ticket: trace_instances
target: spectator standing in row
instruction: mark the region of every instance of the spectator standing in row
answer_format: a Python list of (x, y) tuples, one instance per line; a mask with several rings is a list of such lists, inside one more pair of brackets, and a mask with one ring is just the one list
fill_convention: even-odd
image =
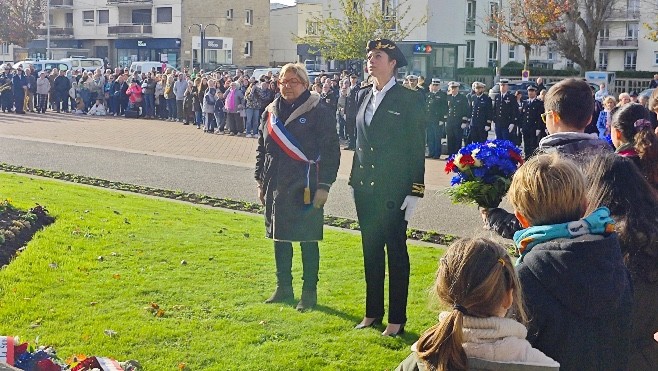
[(258, 82), (255, 79), (250, 82), (245, 94), (245, 114), (246, 112), (245, 123), (246, 137), (249, 138), (253, 137), (257, 138), (258, 129), (260, 118), (260, 111), (262, 106), (261, 97), (261, 89)]
[(146, 79), (143, 80), (141, 85), (143, 94), (143, 105), (144, 109), (143, 116), (148, 119), (155, 118), (155, 91), (157, 83), (153, 77), (153, 73), (148, 72)]
[(50, 90), (50, 82), (45, 73), (47, 72), (41, 71), (35, 85), (36, 85), (37, 102), (36, 113), (45, 113), (47, 108), (48, 102), (48, 94)]
[(27, 82), (26, 97), (24, 110), (31, 112), (34, 112), (34, 105), (35, 107), (34, 101), (36, 93), (36, 76), (33, 68), (28, 67), (25, 71)]
[(214, 114), (215, 110), (216, 94), (217, 90), (215, 86), (216, 86), (216, 80), (212, 79), (208, 81), (208, 88), (203, 96), (202, 112), (205, 118), (204, 132), (212, 134), (215, 128), (215, 118)]
[(26, 92), (28, 88), (28, 84), (27, 79), (23, 70), (20, 65), (16, 70), (16, 72), (12, 78), (12, 89), (14, 97), (14, 105), (15, 113), (20, 114), (25, 114), (24, 107), (24, 103)]
[(66, 76), (66, 71), (62, 70), (59, 74), (54, 80), (55, 106), (57, 114), (62, 111), (69, 113), (69, 107), (68, 103), (69, 99), (69, 89), (72, 87), (71, 82)]
[(158, 74), (155, 78), (156, 83), (154, 91), (155, 106), (155, 110), (154, 115), (161, 120), (165, 119), (167, 111), (166, 107), (167, 105), (166, 100), (164, 97), (164, 89), (166, 84), (166, 80), (167, 76)]
[(357, 94), (361, 87), (360, 86), (357, 75), (353, 74), (350, 77), (350, 81), (349, 92), (346, 99), (345, 109), (346, 115), (346, 134), (348, 141), (348, 145), (344, 148), (347, 150), (354, 150), (356, 142), (356, 117), (358, 110)]
[(654, 79), (650, 80), (649, 87), (650, 89), (657, 88), (658, 88), (658, 74), (654, 74), (653, 78)]
[(164, 91), (163, 95), (166, 100), (167, 105), (167, 109), (168, 121), (176, 121), (177, 117), (178, 117), (177, 112), (177, 107), (178, 107), (176, 95), (174, 93), (174, 86), (176, 81), (177, 81), (173, 74), (167, 76), (167, 79), (164, 85), (165, 85)]
[(185, 97), (185, 93), (188, 87), (188, 82), (184, 73), (178, 73), (178, 79), (174, 82), (173, 89), (173, 93), (175, 97), (176, 101), (176, 110), (174, 111), (178, 113), (178, 121), (182, 123), (185, 119), (184, 115), (183, 102)]
[(231, 83), (231, 84), (229, 89), (225, 95), (225, 107), (227, 115), (227, 124), (229, 131), (229, 135), (234, 136), (242, 133), (244, 120), (240, 116), (240, 112), (244, 107), (244, 95), (241, 89), (239, 82), (235, 81)]
[(217, 127), (214, 133), (223, 135), (225, 130), (226, 118), (226, 113), (224, 108), (225, 104), (224, 93), (220, 89), (216, 89), (216, 98), (214, 106), (214, 112), (215, 120)]

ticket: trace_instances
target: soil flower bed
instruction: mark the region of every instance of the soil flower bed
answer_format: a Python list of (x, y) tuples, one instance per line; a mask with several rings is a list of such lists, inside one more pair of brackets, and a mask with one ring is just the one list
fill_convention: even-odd
[(54, 218), (50, 216), (45, 208), (38, 204), (34, 207), (27, 211), (21, 210), (13, 206), (10, 199), (5, 199), (0, 204), (0, 267), (8, 264), (16, 253), (20, 251), (38, 230), (54, 222)]

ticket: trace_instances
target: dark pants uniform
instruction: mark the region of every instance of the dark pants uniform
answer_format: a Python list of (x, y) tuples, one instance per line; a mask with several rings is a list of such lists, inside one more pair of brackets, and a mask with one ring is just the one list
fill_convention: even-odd
[(24, 111), (24, 107), (25, 93), (23, 89), (17, 89), (14, 93), (14, 102), (15, 112), (18, 113), (25, 113)]
[(441, 125), (437, 122), (431, 122), (427, 125), (426, 134), (426, 138), (428, 150), (428, 156), (432, 158), (438, 159), (442, 153), (441, 138), (443, 137), (443, 133), (444, 125)]
[(461, 127), (462, 122), (460, 120), (456, 122), (447, 121), (446, 126), (446, 131), (448, 151), (448, 155), (452, 155), (457, 153), (460, 148), (462, 147), (463, 131)]
[(525, 159), (528, 159), (535, 152), (538, 147), (539, 138), (536, 136), (536, 132), (534, 130), (531, 132), (523, 132), (523, 147)]
[(10, 112), (12, 111), (13, 101), (13, 95), (11, 89), (7, 89), (9, 90), (3, 92), (0, 96), (0, 104), (3, 112)]
[(366, 317), (373, 318), (381, 318), (384, 314), (384, 286), (386, 257), (388, 253), (389, 293), (389, 310), (388, 323), (401, 324), (407, 323), (406, 313), (410, 268), (409, 257), (407, 252), (406, 237), (407, 223), (404, 219), (404, 210), (399, 210), (405, 195), (389, 197), (385, 195), (373, 194), (355, 190), (355, 203), (361, 231), (363, 249), (366, 285)]
[[(315, 290), (317, 286), (319, 267), (319, 249), (318, 242), (300, 242), (301, 247), (303, 270), (303, 290)], [(274, 241), (276, 270), (277, 286), (282, 287), (292, 285), (292, 265), (293, 249), (292, 242)]]
[(488, 132), (483, 128), (485, 127), (477, 126), (471, 126), (470, 130), (469, 135), (466, 141), (466, 144), (477, 143), (485, 142), (488, 138)]

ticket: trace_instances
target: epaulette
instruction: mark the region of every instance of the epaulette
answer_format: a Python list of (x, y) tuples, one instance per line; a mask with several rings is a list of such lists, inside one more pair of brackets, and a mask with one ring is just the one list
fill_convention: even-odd
[(369, 88), (372, 88), (373, 86), (373, 84), (367, 84), (369, 85), (362, 86), (358, 89), (361, 90)]

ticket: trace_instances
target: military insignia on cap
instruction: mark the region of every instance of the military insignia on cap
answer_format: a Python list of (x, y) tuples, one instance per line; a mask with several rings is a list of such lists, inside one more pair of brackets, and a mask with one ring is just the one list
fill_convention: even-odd
[(299, 121), (301, 124), (305, 124), (307, 122), (306, 118), (303, 117), (299, 119)]

